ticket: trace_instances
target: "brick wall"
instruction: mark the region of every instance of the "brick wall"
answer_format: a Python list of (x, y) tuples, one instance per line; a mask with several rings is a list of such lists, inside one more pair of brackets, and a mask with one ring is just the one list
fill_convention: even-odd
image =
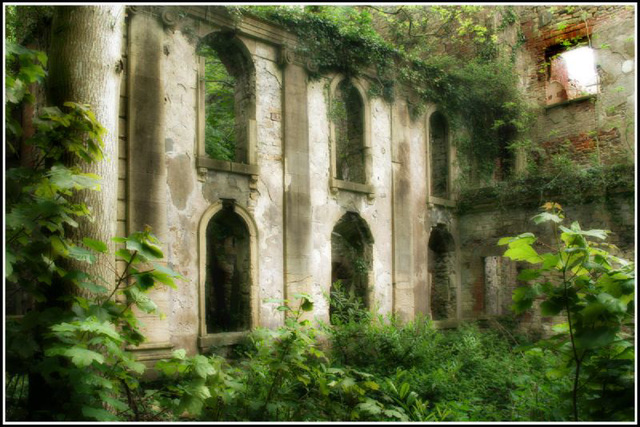
[[(543, 167), (550, 166), (549, 157), (561, 153), (564, 145), (568, 145), (568, 155), (578, 166), (587, 167), (596, 163), (613, 164), (633, 158), (634, 136), (629, 130), (633, 119), (635, 80), (633, 75), (635, 26), (633, 7), (617, 5), (597, 6), (565, 6), (555, 7), (543, 6), (519, 8), (521, 28), (525, 41), (519, 54), (523, 88), (527, 98), (537, 108), (537, 117), (530, 136), (534, 143), (543, 148), (538, 157), (529, 158)], [(597, 95), (546, 107), (547, 88), (549, 79), (546, 63), (551, 55), (563, 51), (561, 42), (582, 39), (593, 48), (599, 79), (599, 89)]]

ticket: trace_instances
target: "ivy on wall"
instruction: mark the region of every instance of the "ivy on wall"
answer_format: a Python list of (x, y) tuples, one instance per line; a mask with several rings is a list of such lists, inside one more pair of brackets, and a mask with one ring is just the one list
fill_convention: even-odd
[(551, 199), (560, 201), (564, 204), (574, 204), (587, 203), (600, 200), (606, 200), (614, 194), (626, 194), (632, 197), (635, 184), (634, 164), (618, 164), (619, 165), (593, 167), (588, 169), (577, 169), (554, 174), (548, 172), (535, 175), (525, 176), (498, 183), (490, 187), (475, 189), (468, 189), (461, 192), (458, 202), (458, 212), (462, 214), (480, 205), (491, 203), (492, 208), (513, 206), (534, 207), (538, 206), (543, 202)]
[[(530, 122), (529, 111), (518, 90), (517, 79), (511, 59), (499, 57), (497, 46), (497, 37), (494, 30), (481, 24), (484, 20), (481, 8), (476, 6), (428, 7), (418, 6), (382, 9), (371, 6), (355, 7), (315, 7), (265, 6), (240, 8), (242, 13), (249, 13), (282, 26), (300, 37), (299, 54), (310, 57), (317, 65), (319, 70), (311, 77), (318, 77), (328, 72), (339, 72), (349, 76), (372, 76), (370, 95), (381, 96), (390, 103), (398, 91), (407, 90), (411, 113), (414, 119), (421, 116), (427, 102), (436, 104), (447, 117), (453, 129), (468, 129), (467, 136), (456, 141), (463, 169), (473, 170), (479, 179), (491, 176), (495, 165), (494, 158), (501, 156), (513, 143), (517, 144)], [(457, 40), (458, 45), (434, 44), (435, 38), (420, 42), (420, 34), (411, 34), (411, 28), (429, 31), (435, 21), (441, 26), (436, 31), (453, 31), (451, 40)], [(507, 13), (500, 30), (515, 22), (515, 13)]]

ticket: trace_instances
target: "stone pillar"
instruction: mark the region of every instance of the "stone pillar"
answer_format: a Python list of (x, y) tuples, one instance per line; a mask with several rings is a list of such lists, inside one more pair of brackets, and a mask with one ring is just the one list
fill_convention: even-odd
[(307, 74), (306, 69), (290, 60), (290, 52), (285, 50), (283, 55), (285, 56), (283, 76), (283, 130), (284, 174), (284, 244), (285, 260), (284, 269), (285, 297), (296, 307), (299, 302), (293, 300), (295, 293), (311, 293), (312, 279), (310, 271), (310, 263), (312, 246), (311, 233), (310, 167), (307, 101)]
[(500, 257), (495, 256), (484, 257), (484, 263), (485, 305), (485, 314), (490, 315), (496, 315), (500, 314), (500, 279), (499, 275), (500, 265)]
[[(128, 46), (129, 58), (128, 139), (129, 143), (128, 164), (128, 233), (142, 231), (148, 225), (162, 243), (162, 250), (166, 255), (167, 223), (167, 175), (165, 159), (165, 102), (162, 61), (164, 34), (163, 24), (158, 16), (154, 16), (147, 8), (133, 7), (129, 9), (129, 31)], [(138, 317), (143, 325), (142, 331), (146, 338), (145, 342), (136, 348), (139, 360), (153, 360), (165, 357), (171, 349), (170, 336), (167, 318), (161, 319), (159, 315), (137, 312)], [(148, 295), (156, 303), (161, 313), (166, 313), (170, 310), (168, 288), (162, 285)]]
[(393, 288), (393, 310), (401, 319), (408, 320), (414, 319), (415, 303), (412, 272), (413, 255), (412, 246), (412, 225), (414, 220), (412, 213), (410, 156), (409, 139), (407, 133), (409, 125), (409, 115), (406, 103), (402, 100), (397, 100), (392, 107), (391, 129), (392, 143), (392, 208), (393, 270), (392, 274)]

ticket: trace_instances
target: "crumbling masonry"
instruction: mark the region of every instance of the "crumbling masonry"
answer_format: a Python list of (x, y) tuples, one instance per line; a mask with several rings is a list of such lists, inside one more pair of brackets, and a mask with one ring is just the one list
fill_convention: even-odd
[[(440, 327), (452, 326), (463, 320), (507, 314), (519, 266), (499, 257), (498, 238), (530, 230), (536, 209), (519, 204), (499, 207), (489, 199), (462, 213), (457, 210), (458, 194), (454, 186), (458, 172), (452, 132), (437, 105), (429, 105), (422, 117), (410, 118), (407, 100), (400, 96), (391, 104), (368, 95), (368, 78), (347, 79), (338, 73), (312, 80), (307, 76), (315, 64), (295, 54), (296, 38), (282, 29), (247, 15), (238, 23), (217, 7), (195, 6), (178, 8), (128, 6), (121, 100), (118, 226), (121, 235), (150, 226), (163, 243), (168, 264), (187, 278), (176, 290), (156, 291), (152, 297), (167, 317), (143, 317), (148, 341), (138, 348), (141, 359), (161, 358), (174, 348), (184, 348), (193, 353), (236, 342), (253, 327), (278, 327), (284, 317), (268, 299), (293, 298), (298, 292), (312, 295), (315, 305), (310, 317), (329, 321), (329, 308), (326, 298), (335, 279), (347, 282), (371, 310), (411, 319), (420, 315), (431, 316)], [(525, 39), (515, 58), (524, 92), (540, 109), (531, 137), (554, 151), (560, 141), (569, 141), (576, 163), (584, 163), (595, 152), (596, 139), (585, 130), (595, 128), (594, 121), (633, 119), (635, 70), (634, 9), (620, 6), (590, 6), (588, 24), (568, 11), (551, 16), (541, 6), (518, 7), (522, 34), (504, 33), (505, 40)], [(203, 64), (196, 51), (202, 40), (213, 46), (236, 79), (236, 151), (234, 161), (215, 160), (205, 154)], [(538, 71), (547, 51), (563, 38), (596, 35), (596, 58), (602, 76), (598, 93), (575, 99), (561, 97), (549, 103), (547, 81)], [(594, 203), (566, 207), (567, 215), (586, 226), (613, 229), (613, 241), (633, 258), (634, 194), (612, 194), (607, 210)], [(633, 157), (634, 138), (622, 124), (598, 131), (598, 149), (604, 163), (622, 156)], [(340, 120), (333, 118), (331, 107), (340, 104), (348, 111)], [(515, 172), (523, 170), (524, 160), (518, 153), (512, 161)], [(570, 23), (559, 31), (556, 19)]]

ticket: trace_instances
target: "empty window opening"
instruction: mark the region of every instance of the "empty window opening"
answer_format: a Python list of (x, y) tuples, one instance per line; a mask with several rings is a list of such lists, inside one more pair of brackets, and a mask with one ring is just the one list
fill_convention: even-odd
[(440, 112), (436, 112), (430, 116), (430, 123), (429, 127), (430, 131), (431, 177), (431, 195), (435, 197), (444, 198), (448, 198), (449, 194), (449, 162), (447, 124), (445, 117)]
[(498, 131), (498, 156), (495, 164), (494, 175), (495, 179), (499, 181), (508, 179), (512, 176), (515, 170), (515, 154), (513, 149), (509, 146), (510, 142), (515, 140), (517, 132), (517, 128), (511, 124), (504, 124)]
[(251, 328), (251, 287), (250, 264), (251, 260), (250, 247), (250, 236), (248, 228), (240, 216), (233, 211), (233, 206), (226, 206), (209, 221), (206, 232), (206, 280), (205, 284), (206, 300), (205, 304), (207, 333), (232, 332), (247, 330)]
[(456, 302), (455, 259), (454, 243), (452, 237), (444, 227), (436, 227), (432, 231), (429, 241), (429, 269), (431, 300), (431, 312), (433, 320), (437, 320), (452, 319), (456, 317)]
[(349, 79), (345, 79), (338, 84), (332, 106), (331, 112), (335, 128), (336, 164), (336, 179), (366, 184), (364, 142), (364, 103), (358, 90)]
[(567, 50), (562, 46), (555, 46), (547, 50), (546, 58), (548, 65), (547, 94), (547, 104), (552, 104), (578, 98), (589, 95), (598, 93), (598, 75), (595, 63), (595, 59), (594, 50), (590, 47), (584, 46), (569, 50)]
[[(369, 229), (365, 221), (357, 213), (346, 213), (338, 222), (333, 229), (331, 237), (332, 253), (332, 279), (331, 294), (337, 289), (341, 289), (345, 296), (367, 308), (370, 306), (368, 291), (370, 274), (372, 267), (372, 250), (373, 240)], [(330, 310), (330, 318), (333, 318), (339, 309), (331, 303)]]
[(204, 105), (205, 111), (204, 116), (205, 152), (210, 158), (241, 163), (248, 163), (248, 120), (253, 117), (254, 105), (254, 93), (253, 86), (254, 76), (253, 67), (248, 58), (244, 55), (239, 42), (235, 41), (231, 35), (214, 33), (203, 39), (198, 46), (198, 55), (204, 58)]

